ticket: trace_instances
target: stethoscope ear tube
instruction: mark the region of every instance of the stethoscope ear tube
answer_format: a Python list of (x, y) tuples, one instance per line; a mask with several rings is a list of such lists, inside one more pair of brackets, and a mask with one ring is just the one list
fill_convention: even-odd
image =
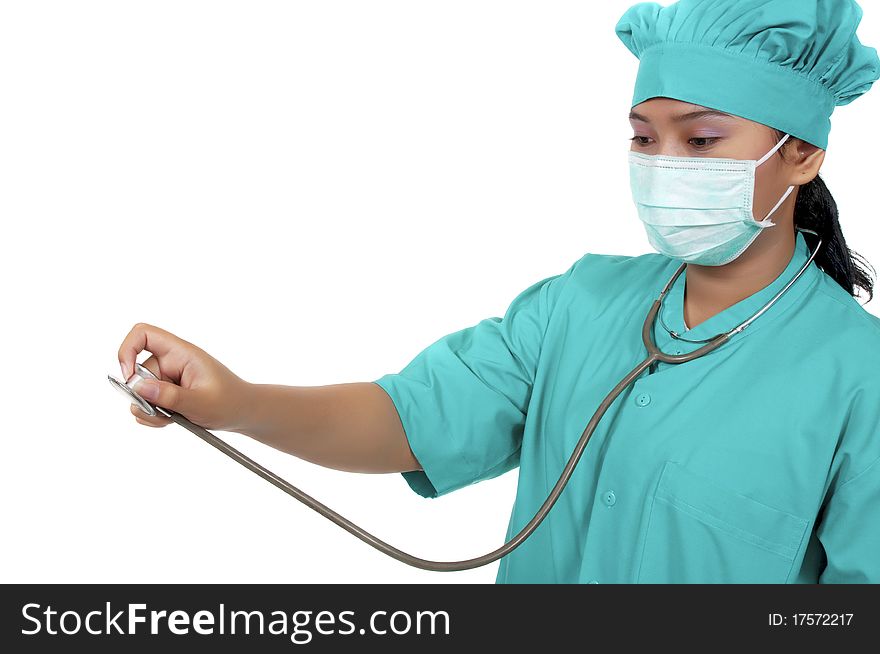
[(729, 340), (732, 332), (717, 334), (707, 344), (688, 353), (677, 355), (666, 354), (655, 345), (652, 332), (654, 321), (661, 307), (662, 297), (654, 301), (642, 329), (642, 337), (649, 354), (649, 365), (657, 361), (673, 364), (684, 363), (699, 358), (710, 352)]

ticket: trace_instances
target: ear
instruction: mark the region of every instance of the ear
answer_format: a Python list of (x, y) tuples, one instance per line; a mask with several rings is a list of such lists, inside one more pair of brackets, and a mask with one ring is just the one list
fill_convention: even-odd
[(786, 149), (785, 158), (790, 172), (789, 183), (797, 186), (805, 184), (813, 180), (817, 175), (825, 157), (825, 150), (803, 140), (794, 138), (792, 146)]

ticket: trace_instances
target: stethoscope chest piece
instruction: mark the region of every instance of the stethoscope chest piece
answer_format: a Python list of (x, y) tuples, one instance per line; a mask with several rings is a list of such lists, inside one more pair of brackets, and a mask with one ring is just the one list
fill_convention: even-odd
[(131, 401), (142, 409), (148, 416), (154, 416), (160, 413), (166, 417), (171, 417), (169, 413), (160, 407), (152, 405), (138, 394), (134, 389), (137, 383), (145, 379), (159, 380), (149, 369), (139, 363), (135, 363), (135, 371), (128, 380), (124, 382), (108, 374), (108, 381), (121, 392), (128, 396)]

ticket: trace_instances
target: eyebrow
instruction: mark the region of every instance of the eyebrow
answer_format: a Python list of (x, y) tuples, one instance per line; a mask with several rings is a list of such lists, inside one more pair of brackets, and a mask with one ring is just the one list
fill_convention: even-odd
[[(722, 112), (716, 110), (706, 109), (676, 115), (671, 118), (672, 122), (677, 123), (698, 119), (698, 118), (711, 117), (731, 118), (734, 117), (730, 114)], [(636, 112), (631, 111), (629, 115), (629, 120), (637, 120), (650, 123), (650, 120), (645, 116)]]

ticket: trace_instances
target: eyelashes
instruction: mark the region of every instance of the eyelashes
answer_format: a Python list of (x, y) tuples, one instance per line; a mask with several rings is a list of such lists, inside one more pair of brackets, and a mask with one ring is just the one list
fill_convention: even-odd
[[(705, 143), (698, 145), (692, 143), (692, 147), (697, 150), (707, 149), (713, 145), (723, 137), (693, 137), (687, 141), (689, 142), (694, 141), (700, 141)], [(627, 139), (629, 141), (634, 142), (641, 147), (648, 144), (644, 143), (640, 139), (649, 139), (651, 138), (637, 135)]]

